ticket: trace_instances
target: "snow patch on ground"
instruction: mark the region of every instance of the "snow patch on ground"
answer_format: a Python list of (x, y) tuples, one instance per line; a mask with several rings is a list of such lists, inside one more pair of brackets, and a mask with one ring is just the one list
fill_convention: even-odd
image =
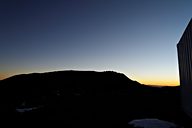
[(38, 109), (40, 107), (33, 107), (29, 108), (17, 108), (16, 111), (20, 113), (22, 113), (34, 110)]
[(133, 126), (135, 127), (150, 128), (177, 128), (179, 127), (175, 124), (170, 122), (157, 119), (138, 119), (134, 120), (128, 123), (128, 124)]

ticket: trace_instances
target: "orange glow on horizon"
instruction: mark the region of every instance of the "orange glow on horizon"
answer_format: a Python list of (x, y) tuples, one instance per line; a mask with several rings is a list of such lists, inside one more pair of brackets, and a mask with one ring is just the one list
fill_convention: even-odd
[(167, 73), (167, 74), (163, 72), (158, 73), (154, 72), (144, 72), (142, 73), (127, 73), (127, 77), (133, 80), (137, 81), (142, 84), (146, 85), (157, 86), (179, 86), (180, 84), (179, 77), (179, 73), (177, 72), (174, 73), (176, 74), (171, 74)]
[(2, 80), (11, 76), (9, 73), (3, 73), (5, 74), (1, 73), (0, 74), (0, 80)]
[(7, 76), (0, 74), (0, 80), (2, 80), (8, 77), (9, 76)]
[[(152, 78), (142, 78), (138, 79), (140, 78), (131, 79), (137, 81), (142, 84), (146, 85), (157, 86), (176, 86), (180, 85), (179, 80), (178, 82), (177, 78), (166, 78), (168, 79), (163, 78), (159, 79), (161, 78), (158, 79), (154, 77)], [(2, 80), (11, 76), (15, 75), (17, 73), (13, 74), (15, 73), (0, 73), (0, 80)]]
[(152, 81), (148, 80), (140, 80), (139, 82), (142, 84), (148, 85), (159, 86), (179, 86), (179, 84), (180, 86), (179, 81), (173, 80), (150, 80)]

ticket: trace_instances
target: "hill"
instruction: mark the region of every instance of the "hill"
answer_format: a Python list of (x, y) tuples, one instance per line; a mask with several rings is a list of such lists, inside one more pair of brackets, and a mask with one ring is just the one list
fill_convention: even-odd
[(91, 124), (127, 124), (128, 121), (140, 118), (156, 118), (173, 121), (178, 121), (180, 112), (179, 95), (179, 87), (168, 87), (156, 88), (143, 85), (136, 81), (133, 81), (123, 74), (110, 71), (101, 72), (89, 71), (56, 71), (58, 72), (37, 73), (17, 75), (0, 81), (0, 99), (1, 103), (0, 110), (0, 117), (4, 119), (21, 121), (26, 120), (62, 120), (63, 123), (68, 123), (75, 124), (79, 123), (84, 124), (90, 123)]

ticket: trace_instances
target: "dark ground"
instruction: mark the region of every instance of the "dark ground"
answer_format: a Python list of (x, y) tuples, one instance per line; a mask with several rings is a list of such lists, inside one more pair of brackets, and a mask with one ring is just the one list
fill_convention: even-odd
[(70, 124), (80, 126), (80, 125), (101, 126), (101, 125), (112, 126), (116, 125), (128, 126), (128, 122), (134, 119), (151, 118), (156, 118), (176, 123), (183, 126), (191, 124), (191, 120), (188, 121), (187, 115), (186, 117), (181, 110), (180, 101), (180, 94), (179, 87), (163, 87), (159, 88), (146, 86), (131, 80), (121, 73), (111, 72), (78, 71), (59, 71), (61, 72), (56, 72), (37, 74), (19, 75), (0, 81), (0, 99), (1, 103), (0, 108), (0, 116), (3, 120), (20, 122), (27, 121), (39, 121), (48, 123), (53, 122), (61, 122), (64, 124)]

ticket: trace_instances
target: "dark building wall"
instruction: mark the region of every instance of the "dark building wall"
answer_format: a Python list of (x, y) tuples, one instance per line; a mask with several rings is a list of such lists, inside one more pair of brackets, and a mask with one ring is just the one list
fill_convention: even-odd
[(188, 115), (192, 117), (192, 21), (191, 19), (183, 34), (178, 44), (177, 45), (178, 56), (179, 68), (180, 81), (181, 91), (181, 98), (182, 106), (184, 110)]

